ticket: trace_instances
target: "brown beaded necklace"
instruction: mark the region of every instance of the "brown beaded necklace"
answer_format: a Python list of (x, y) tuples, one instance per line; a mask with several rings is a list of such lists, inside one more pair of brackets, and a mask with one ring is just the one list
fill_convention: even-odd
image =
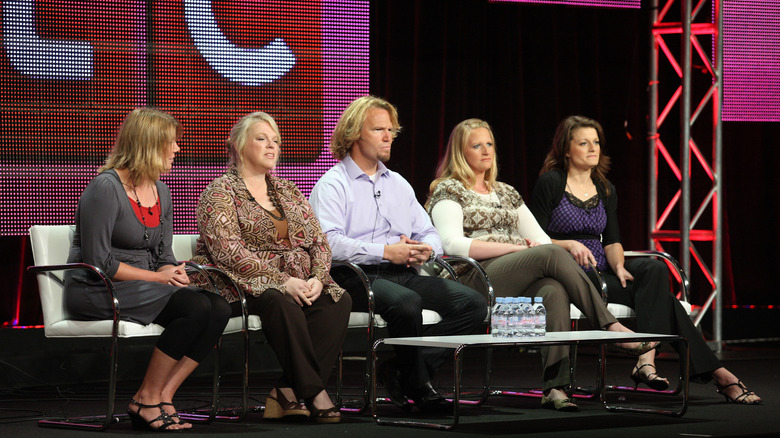
[(282, 221), (286, 218), (285, 213), (279, 200), (275, 188), (266, 174), (267, 192), (269, 197), (276, 210), (279, 212), (279, 216), (261, 206), (261, 208), (273, 218), (278, 221)]
[(249, 195), (249, 199), (254, 202), (264, 211), (270, 216), (276, 220), (281, 221), (285, 220), (286, 216), (284, 211), (276, 193), (276, 190), (271, 181), (267, 173), (265, 177), (267, 186), (267, 193), (275, 209), (275, 210), (279, 212), (278, 216), (261, 205), (251, 194), (246, 186), (246, 182), (244, 182), (245, 187)]

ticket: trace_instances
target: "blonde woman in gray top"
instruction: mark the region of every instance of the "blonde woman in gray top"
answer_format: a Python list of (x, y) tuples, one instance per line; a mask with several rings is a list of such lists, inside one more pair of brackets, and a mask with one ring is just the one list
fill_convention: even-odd
[[(181, 134), (179, 122), (169, 114), (150, 108), (141, 108), (130, 112), (121, 126), (113, 149), (99, 173), (87, 186), (80, 197), (76, 214), (76, 227), (68, 259), (69, 263), (85, 263), (99, 267), (113, 281), (121, 309), (120, 318), (143, 324), (155, 323), (165, 327), (152, 353), (143, 382), (130, 401), (127, 411), (134, 427), (162, 431), (189, 429), (193, 426), (179, 417), (173, 403), (173, 397), (181, 384), (213, 348), (219, 339), (230, 316), (230, 308), (223, 297), (199, 288), (191, 287), (183, 266), (175, 260), (172, 250), (172, 225), (173, 211), (169, 189), (159, 179), (160, 174), (170, 171), (175, 156), (179, 149), (177, 142)], [(65, 308), (74, 319), (91, 320), (111, 319), (113, 315), (111, 298), (101, 281), (82, 271), (68, 271), (65, 280)]]

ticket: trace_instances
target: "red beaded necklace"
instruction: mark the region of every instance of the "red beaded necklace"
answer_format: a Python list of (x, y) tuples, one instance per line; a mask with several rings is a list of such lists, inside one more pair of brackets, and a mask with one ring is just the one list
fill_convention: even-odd
[[(149, 232), (149, 228), (146, 222), (146, 218), (144, 214), (144, 208), (140, 202), (140, 198), (137, 193), (135, 183), (131, 186), (123, 183), (123, 185), (131, 188), (136, 199), (135, 200), (139, 208), (141, 219), (144, 225), (144, 240), (148, 246), (150, 237)], [(156, 187), (153, 187), (153, 191), (155, 196), (155, 205), (147, 207), (149, 216), (154, 214), (152, 209), (159, 206), (159, 199)], [(158, 244), (157, 251), (158, 256), (162, 256), (164, 247), (163, 238), (163, 233), (161, 230), (160, 235), (160, 240)], [(159, 221), (161, 228), (163, 225), (163, 219), (161, 213)], [(150, 260), (150, 270), (155, 270), (155, 269)]]

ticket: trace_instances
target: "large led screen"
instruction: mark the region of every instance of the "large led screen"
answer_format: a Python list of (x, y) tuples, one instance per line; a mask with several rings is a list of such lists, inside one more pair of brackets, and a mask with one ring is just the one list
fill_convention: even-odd
[(616, 8), (631, 8), (636, 9), (640, 8), (642, 0), (490, 0), (493, 2), (506, 2), (527, 3), (550, 4), (557, 5), (580, 6), (605, 7)]
[(327, 149), (328, 139), (340, 113), (353, 98), (368, 93), (368, 1), (207, 1), (203, 0), (107, 1), (21, 0), (2, 2), (2, 44), (0, 60), (0, 234), (25, 234), (32, 224), (71, 224), (79, 195), (110, 151), (118, 125), (129, 111), (140, 106), (153, 106), (172, 113), (184, 125), (184, 135), (173, 171), (162, 178), (170, 187), (175, 201), (175, 232), (195, 232), (194, 208), (202, 188), (224, 171), (226, 160), (225, 140), (234, 121), (249, 112), (264, 110), (276, 118), (282, 133), (282, 157), (276, 173), (297, 183), (305, 195), (334, 161)]

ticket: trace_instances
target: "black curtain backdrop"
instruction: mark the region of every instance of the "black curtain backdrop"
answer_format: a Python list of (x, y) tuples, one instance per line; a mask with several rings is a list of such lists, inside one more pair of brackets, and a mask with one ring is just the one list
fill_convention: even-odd
[[(528, 199), (558, 121), (571, 114), (583, 114), (603, 123), (606, 137), (605, 152), (613, 158), (613, 168), (609, 175), (620, 195), (620, 224), (625, 248), (648, 249), (648, 150), (646, 138), (647, 86), (650, 39), (648, 11), (566, 7), (550, 5), (490, 3), (486, 0), (371, 0), (371, 92), (398, 105), (403, 131), (396, 140), (389, 166), (409, 179), (423, 203), (452, 127), (465, 118), (476, 117), (490, 121), (495, 133), (501, 180), (513, 185)], [(724, 279), (724, 296), (727, 304), (780, 305), (774, 283), (780, 264), (775, 254), (780, 245), (778, 229), (778, 182), (774, 172), (780, 162), (776, 145), (780, 136), (779, 123), (724, 123), (723, 141), (724, 215), (724, 267), (734, 267)], [(21, 294), (20, 325), (41, 324), (35, 277), (23, 271), (32, 261), (27, 236), (1, 236), (0, 240), (3, 287), (0, 293), (0, 323), (8, 323), (16, 313), (17, 294)], [(694, 303), (701, 304), (709, 289), (702, 275), (693, 273)], [(678, 153), (680, 141), (674, 141), (674, 132), (664, 132), (665, 143), (672, 153)], [(668, 197), (671, 177), (669, 171), (661, 171), (661, 193)], [(706, 133), (696, 132), (703, 149), (708, 153)], [(667, 121), (665, 130), (680, 126), (676, 119)], [(662, 71), (663, 79), (676, 84), (669, 71)], [(680, 249), (669, 245), (669, 251), (677, 257)], [(706, 244), (700, 247), (704, 256), (710, 257)]]
[(641, 221), (636, 231), (626, 229), (624, 238), (628, 247), (646, 247), (646, 204), (647, 158), (645, 114), (648, 41), (646, 12), (520, 4), (489, 3), (484, 0), (462, 1), (392, 1), (372, 2), (371, 92), (386, 98), (398, 106), (403, 130), (396, 141), (389, 165), (411, 181), (420, 199), (424, 200), (451, 130), (459, 122), (470, 117), (482, 118), (491, 123), (496, 137), (500, 179), (516, 187), (521, 194), (529, 197), (558, 121), (571, 114), (583, 114), (599, 120), (606, 130), (606, 150), (616, 164), (609, 176), (617, 183), (632, 178), (638, 183), (631, 193), (619, 185), (621, 208), (626, 220)]
[[(492, 3), (485, 0), (383, 0), (371, 2), (371, 93), (388, 99), (398, 107), (403, 130), (395, 142), (389, 166), (409, 179), (423, 203), (451, 129), (460, 121), (472, 117), (483, 118), (492, 124), (496, 140), (500, 179), (514, 186), (528, 200), (557, 123), (570, 114), (582, 114), (599, 120), (605, 128), (606, 152), (614, 163), (609, 175), (620, 195), (620, 222), (623, 242), (626, 249), (648, 249), (648, 199), (647, 92), (650, 45), (649, 11), (570, 7), (547, 5)], [(779, 304), (778, 295), (771, 286), (780, 264), (768, 251), (780, 244), (777, 228), (777, 186), (773, 170), (779, 162), (774, 143), (780, 134), (778, 123), (724, 123), (723, 177), (724, 181), (724, 299), (726, 304)], [(661, 134), (672, 154), (679, 154), (678, 113), (673, 111)], [(697, 267), (693, 269), (694, 303), (701, 304), (711, 289)], [(694, 137), (708, 156), (711, 143), (707, 119), (694, 126)], [(663, 199), (669, 199), (676, 187), (672, 174), (662, 167), (659, 190)], [(699, 167), (693, 166), (694, 200), (709, 188)], [(679, 81), (663, 62), (659, 73), (670, 96)], [(708, 85), (706, 76), (697, 72), (696, 93)], [(696, 245), (711, 265), (710, 243)], [(678, 257), (680, 247), (669, 244), (668, 251)], [(711, 227), (707, 214), (698, 228)], [(678, 223), (679, 210), (674, 209), (672, 221)]]

